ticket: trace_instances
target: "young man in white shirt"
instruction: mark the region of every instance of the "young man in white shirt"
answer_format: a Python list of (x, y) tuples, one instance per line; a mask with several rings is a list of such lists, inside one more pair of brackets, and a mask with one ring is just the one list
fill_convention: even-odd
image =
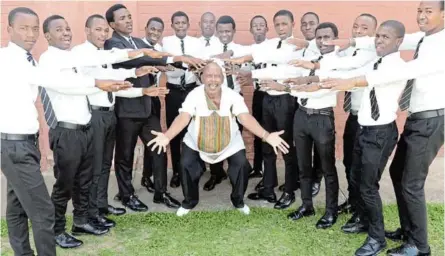
[(236, 122), (237, 118), (242, 125), (271, 145), (275, 153), (279, 150), (286, 154), (289, 146), (280, 136), (284, 131), (269, 133), (260, 126), (254, 117), (250, 115), (242, 97), (232, 90), (222, 85), (224, 80), (223, 71), (217, 63), (210, 63), (204, 69), (201, 77), (204, 84), (192, 91), (185, 100), (178, 116), (165, 134), (157, 131), (152, 131), (157, 137), (148, 143), (148, 146), (153, 145), (152, 150), (165, 151), (167, 146), (172, 139), (188, 126), (188, 130), (183, 143), (183, 149), (181, 157), (181, 181), (185, 198), (181, 207), (177, 212), (178, 217), (186, 214), (198, 204), (199, 198), (199, 180), (203, 171), (203, 162), (216, 163), (227, 159), (229, 164), (228, 174), (232, 185), (231, 199), (233, 206), (245, 214), (249, 214), (250, 210), (243, 200), (248, 181), (248, 173), (244, 166), (247, 162), (244, 143)]
[(220, 41), (219, 40), (215, 35), (216, 19), (215, 15), (211, 12), (205, 12), (201, 17), (199, 24), (198, 24), (200, 28), (201, 32), (201, 37), (199, 37), (199, 39), (204, 50), (207, 51), (208, 47), (218, 43)]
[(68, 74), (56, 71), (40, 68), (30, 52), (39, 38), (39, 17), (33, 10), (23, 7), (19, 7), (9, 11), (7, 31), (10, 37), (8, 46), (0, 49), (0, 70), (2, 70), (2, 84), (0, 88), (0, 103), (1, 169), (6, 178), (7, 190), (6, 222), (8, 227), (8, 235), (11, 247), (15, 255), (34, 255), (29, 239), (28, 220), (31, 222), (37, 255), (56, 256), (56, 246), (54, 236), (54, 207), (45, 184), (40, 168), (40, 157), (38, 137), (39, 127), (38, 114), (35, 103), (40, 96), (46, 120), (54, 121), (52, 105), (47, 95), (47, 89), (51, 88), (61, 92), (75, 88), (91, 89), (95, 86), (110, 91), (115, 87), (129, 88), (122, 82), (112, 82), (100, 81), (76, 74)]

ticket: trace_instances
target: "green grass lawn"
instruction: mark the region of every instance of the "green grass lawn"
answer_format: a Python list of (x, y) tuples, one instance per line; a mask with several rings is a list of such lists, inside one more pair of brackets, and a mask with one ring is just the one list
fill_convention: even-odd
[[(341, 225), (347, 221), (350, 215), (342, 215), (333, 228), (326, 230), (317, 230), (314, 225), (321, 216), (322, 210), (317, 211), (317, 216), (294, 222), (287, 220), (286, 215), (292, 210), (280, 211), (271, 209), (253, 208), (250, 216), (245, 216), (235, 210), (220, 212), (192, 212), (188, 215), (181, 218), (169, 213), (128, 214), (114, 219), (119, 223), (110, 233), (101, 237), (83, 236), (79, 237), (84, 241), (84, 245), (79, 248), (69, 250), (57, 249), (57, 255), (124, 255), (128, 256), (139, 255), (159, 256), (176, 255), (228, 256), (237, 255), (263, 255), (267, 256), (290, 255), (313, 255), (317, 256), (344, 255), (353, 255), (355, 250), (363, 243), (366, 235), (346, 235), (340, 231)], [(444, 255), (444, 204), (429, 204), (428, 208), (429, 218), (429, 240), (432, 250), (432, 255)], [(384, 207), (385, 224), (387, 229), (395, 229), (398, 225), (397, 207), (393, 205)], [(7, 237), (6, 224), (4, 219), (1, 224), (2, 238), (2, 255), (13, 255)], [(395, 242), (388, 241), (388, 248), (398, 246)], [(67, 226), (71, 226), (71, 217)]]

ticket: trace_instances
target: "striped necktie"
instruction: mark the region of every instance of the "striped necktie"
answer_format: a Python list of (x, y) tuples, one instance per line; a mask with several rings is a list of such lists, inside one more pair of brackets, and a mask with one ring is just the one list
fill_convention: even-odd
[[(376, 96), (375, 88), (373, 87), (369, 95), (371, 107), (371, 116), (373, 120), (377, 121), (380, 116), (379, 108)], [(380, 58), (374, 65), (374, 70), (377, 70), (379, 65), (382, 61), (382, 58)]]
[[(185, 87), (186, 83), (186, 80), (185, 73), (180, 77), (181, 81), (180, 82), (182, 87)], [(181, 50), (183, 55), (185, 55), (185, 50), (184, 39), (180, 39), (181, 45)]]
[[(301, 105), (303, 106), (307, 105), (308, 98), (301, 98)], [(314, 63), (318, 63), (323, 57), (323, 55), (320, 55), (318, 59), (313, 61)], [(309, 74), (309, 76), (314, 76), (315, 74), (315, 69), (312, 69)]]
[[(233, 76), (231, 75), (227, 75), (226, 77), (228, 86), (230, 89), (234, 89), (234, 85)], [(224, 44), (223, 48), (223, 52), (227, 52), (228, 49), (228, 45), (226, 44)]]
[[(350, 112), (351, 108), (352, 100), (352, 93), (347, 91), (348, 92), (345, 92), (343, 108), (345, 112)], [(353, 52), (352, 56), (356, 56), (359, 49), (357, 49)]]

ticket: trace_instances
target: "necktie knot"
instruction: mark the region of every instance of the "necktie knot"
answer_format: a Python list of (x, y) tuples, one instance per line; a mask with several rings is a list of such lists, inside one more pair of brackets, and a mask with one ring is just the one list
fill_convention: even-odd
[(380, 59), (374, 64), (374, 70), (377, 70), (379, 65), (382, 63), (382, 58), (378, 58)]
[(223, 48), (223, 52), (225, 52), (229, 49), (228, 48), (227, 44), (224, 44)]
[(357, 49), (353, 52), (352, 56), (356, 56), (358, 51), (360, 50), (358, 49)]
[(31, 53), (29, 52), (26, 53), (27, 57), (27, 61), (31, 63), (32, 63), (33, 66), (35, 66), (35, 62), (33, 57)]
[(208, 46), (210, 46), (210, 38), (205, 38), (206, 44), (205, 43), (206, 48)]
[(282, 45), (282, 41), (281, 39), (278, 43), (277, 48), (278, 49), (280, 49)]

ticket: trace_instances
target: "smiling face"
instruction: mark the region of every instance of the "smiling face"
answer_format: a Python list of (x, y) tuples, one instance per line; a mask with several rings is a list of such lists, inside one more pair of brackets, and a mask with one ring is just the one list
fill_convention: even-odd
[(400, 38), (397, 33), (397, 32), (394, 28), (387, 26), (380, 26), (377, 32), (376, 31), (375, 42), (376, 51), (378, 56), (382, 57), (394, 52), (397, 52), (399, 47), (403, 40), (403, 37)]
[(27, 51), (31, 51), (37, 40), (39, 36), (39, 20), (37, 16), (30, 14), (21, 13), (17, 13), (11, 25), (12, 26), (8, 26), (8, 33), (10, 37), (10, 41), (21, 47)]
[(151, 21), (147, 27), (146, 30), (146, 39), (153, 45), (155, 45), (160, 39), (164, 30), (164, 26), (160, 22), (156, 21)]
[(207, 13), (203, 15), (202, 16), (199, 25), (201, 29), (201, 33), (203, 37), (209, 38), (213, 36), (215, 32), (215, 26), (216, 20), (215, 16), (211, 13)]
[(49, 32), (45, 33), (45, 36), (48, 41), (49, 45), (60, 49), (65, 50), (69, 49), (72, 41), (72, 32), (70, 27), (65, 19), (55, 19), (57, 20), (52, 20), (48, 25), (48, 31)]
[(274, 20), (274, 25), (277, 35), (281, 38), (279, 39), (284, 40), (288, 38), (292, 35), (292, 31), (294, 26), (294, 22), (292, 22), (290, 17), (286, 15), (281, 15), (283, 16), (277, 16)]
[(94, 18), (91, 22), (90, 27), (85, 28), (87, 39), (90, 42), (94, 45), (99, 48), (103, 48), (104, 46), (105, 40), (108, 38), (110, 29), (105, 19), (98, 18)]
[(358, 16), (354, 22), (352, 31), (352, 35), (355, 39), (357, 37), (370, 36), (374, 36), (376, 28), (376, 26), (375, 22), (371, 17), (367, 16)]
[(232, 42), (235, 32), (234, 28), (233, 30), (233, 25), (230, 23), (226, 23), (228, 24), (217, 24), (217, 29), (216, 27), (217, 35), (221, 43), (226, 44)]
[(424, 32), (428, 35), (433, 34), (440, 31), (444, 29), (444, 12), (441, 8), (442, 3), (439, 1), (422, 1), (418, 7), (417, 18), (417, 22), (420, 30)]
[(172, 29), (174, 30), (175, 34), (178, 38), (184, 38), (187, 34), (188, 29), (190, 25), (187, 17), (183, 16), (177, 16), (173, 18)]
[(301, 18), (301, 24), (300, 29), (302, 33), (306, 40), (313, 40), (315, 37), (315, 31), (319, 23), (319, 22), (316, 16), (312, 14), (307, 14)]
[(209, 63), (204, 69), (201, 78), (203, 82), (205, 85), (205, 89), (207, 93), (212, 94), (216, 93), (221, 90), (221, 86), (224, 80), (223, 73), (221, 68), (218, 64), (214, 63)]
[(132, 17), (129, 11), (125, 8), (122, 8), (117, 10), (113, 12), (114, 18), (113, 16), (114, 21), (110, 22), (110, 26), (117, 32), (123, 35), (128, 36), (132, 33), (133, 29), (133, 22)]
[(324, 42), (332, 40), (337, 39), (332, 29), (330, 28), (321, 28), (316, 31), (316, 44), (319, 49), (321, 54), (326, 54), (331, 52), (335, 50), (335, 46), (333, 45), (324, 45)]

